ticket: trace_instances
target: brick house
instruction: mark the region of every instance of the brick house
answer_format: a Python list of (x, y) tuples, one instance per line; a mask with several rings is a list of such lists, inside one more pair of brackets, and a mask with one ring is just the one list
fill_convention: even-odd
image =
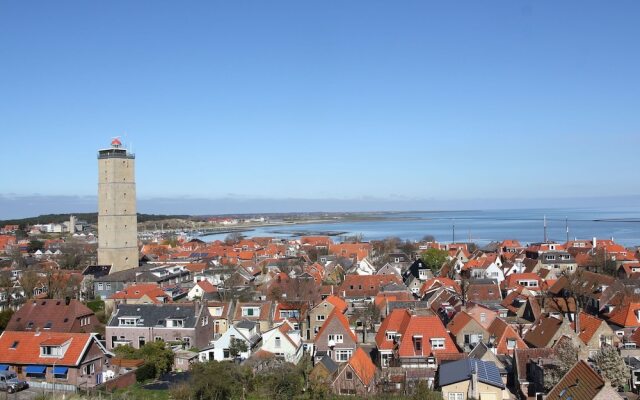
[(49, 299), (44, 299), (40, 300), (31, 300), (26, 303), (13, 314), (6, 328), (9, 331), (34, 331), (38, 330), (48, 332), (69, 332), (86, 333), (95, 332), (99, 324), (94, 312), (79, 301), (70, 299), (63, 300)]
[(326, 355), (336, 362), (347, 362), (354, 353), (357, 339), (352, 329), (346, 316), (337, 310), (334, 310), (326, 320), (314, 340), (315, 356), (316, 362)]
[(54, 382), (62, 387), (85, 388), (95, 386), (103, 381), (102, 374), (108, 364), (107, 360), (112, 356), (100, 343), (94, 334), (88, 333), (73, 333), (44, 331), (30, 332), (4, 331), (0, 338), (0, 370), (11, 370), (17, 374), (19, 378), (25, 380), (33, 387), (43, 387)]
[(106, 335), (107, 348), (111, 349), (119, 345), (130, 345), (135, 348), (139, 348), (149, 341), (180, 341), (184, 343), (186, 348), (193, 347), (202, 348), (208, 345), (213, 336), (213, 320), (209, 313), (208, 308), (200, 303), (175, 303), (152, 305), (144, 304), (134, 305), (124, 304), (118, 305), (106, 326)]
[(376, 367), (369, 356), (362, 348), (357, 348), (354, 354), (349, 358), (348, 362), (339, 369), (331, 384), (333, 392), (339, 395), (353, 395), (366, 396), (375, 393), (376, 389)]

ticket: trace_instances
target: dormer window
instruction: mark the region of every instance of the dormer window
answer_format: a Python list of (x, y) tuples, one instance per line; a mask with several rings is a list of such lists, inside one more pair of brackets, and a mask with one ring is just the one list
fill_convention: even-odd
[(242, 307), (242, 316), (255, 316), (259, 315), (259, 307)]
[(62, 347), (60, 346), (48, 346), (44, 345), (46, 346), (40, 346), (40, 357), (62, 357), (63, 355)]
[(414, 350), (417, 352), (422, 352), (422, 339), (423, 339), (421, 335), (414, 335), (413, 338), (414, 346)]
[(119, 326), (136, 326), (138, 321), (139, 317), (120, 317), (122, 318), (118, 318), (119, 324)]
[(640, 309), (635, 311), (636, 317), (639, 323), (640, 321)]
[(431, 346), (433, 350), (444, 349), (445, 349), (445, 339), (443, 338), (432, 338), (431, 341)]
[(184, 327), (185, 322), (184, 319), (168, 319), (167, 322), (167, 327), (181, 328)]
[(387, 340), (395, 340), (396, 338), (396, 334), (398, 334), (394, 331), (388, 331), (387, 330), (386, 335)]

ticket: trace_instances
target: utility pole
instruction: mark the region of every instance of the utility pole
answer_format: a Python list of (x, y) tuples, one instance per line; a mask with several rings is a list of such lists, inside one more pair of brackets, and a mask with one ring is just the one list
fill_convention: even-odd
[(544, 215), (543, 220), (544, 239), (544, 243), (547, 243), (548, 240), (547, 235), (547, 226), (546, 215)]
[(452, 226), (452, 243), (455, 243), (455, 221)]
[(566, 232), (566, 241), (568, 244), (569, 240), (569, 232), (568, 219), (566, 216), (565, 220)]

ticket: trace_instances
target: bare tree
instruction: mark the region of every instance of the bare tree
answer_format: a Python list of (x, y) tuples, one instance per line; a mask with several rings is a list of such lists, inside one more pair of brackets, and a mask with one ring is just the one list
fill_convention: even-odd
[(24, 272), (20, 280), (20, 284), (25, 292), (25, 297), (29, 299), (33, 298), (34, 290), (37, 286), (40, 280), (37, 273), (33, 270), (29, 270)]

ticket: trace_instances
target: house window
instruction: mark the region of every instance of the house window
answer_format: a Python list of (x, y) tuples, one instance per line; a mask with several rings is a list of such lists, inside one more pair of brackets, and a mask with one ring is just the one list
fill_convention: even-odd
[(443, 338), (432, 338), (431, 341), (431, 346), (433, 350), (440, 349), (445, 349), (445, 339)]
[(347, 370), (345, 374), (345, 379), (348, 380), (353, 380), (353, 372), (351, 370)]
[(332, 334), (328, 335), (328, 341), (333, 341), (336, 343), (343, 343), (343, 335), (341, 334)]
[(316, 320), (319, 321), (324, 321), (325, 319), (325, 315), (321, 314), (320, 314), (316, 316)]
[(335, 357), (336, 361), (343, 362), (344, 362), (348, 361), (352, 354), (352, 350), (337, 350), (335, 353)]
[(276, 348), (280, 348), (281, 346), (281, 338), (279, 337), (275, 337), (275, 346)]
[(391, 332), (387, 332), (386, 335), (387, 340), (395, 340), (396, 336), (396, 332), (390, 331)]
[(420, 337), (414, 337), (414, 347), (416, 352), (421, 352), (422, 350), (422, 338)]
[(464, 400), (464, 394), (459, 392), (455, 392), (457, 393), (449, 393), (448, 396), (448, 400)]
[(164, 341), (162, 337), (159, 336), (155, 336), (154, 341), (159, 342), (160, 342)]
[(105, 285), (105, 289), (108, 291), (109, 290), (111, 290), (111, 283), (107, 282)]
[(104, 290), (104, 286), (102, 282), (99, 282), (97, 285), (99, 291), (100, 291)]
[(94, 373), (95, 371), (95, 367), (93, 363), (92, 363), (84, 366), (83, 365), (82, 371), (84, 375), (89, 375)]
[(516, 346), (516, 339), (507, 339), (507, 348), (510, 349), (514, 349)]
[(58, 346), (40, 346), (41, 350), (40, 355), (42, 357), (58, 357), (62, 355), (61, 352), (61, 348)]
[(190, 337), (183, 337), (182, 340), (183, 344), (184, 342), (185, 348), (190, 348), (191, 346), (190, 341)]
[(243, 307), (242, 310), (242, 316), (253, 316), (258, 314), (258, 308), (256, 307)]

